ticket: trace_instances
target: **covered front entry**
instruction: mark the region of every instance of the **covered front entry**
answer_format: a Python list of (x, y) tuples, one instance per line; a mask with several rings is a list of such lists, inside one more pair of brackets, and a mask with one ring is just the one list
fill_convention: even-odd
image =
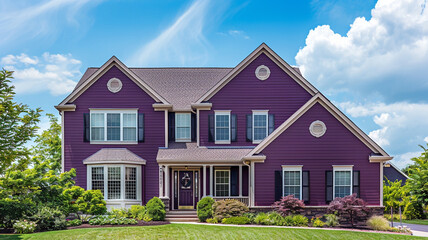
[(199, 182), (199, 169), (172, 169), (173, 175), (173, 189), (172, 187), (173, 204), (172, 209), (196, 209), (196, 204), (199, 200), (199, 191), (200, 187)]

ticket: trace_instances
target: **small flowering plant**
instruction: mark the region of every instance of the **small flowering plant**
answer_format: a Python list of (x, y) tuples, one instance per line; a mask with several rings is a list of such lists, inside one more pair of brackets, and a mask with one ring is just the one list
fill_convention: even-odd
[(24, 220), (17, 220), (13, 226), (15, 233), (21, 234), (25, 234), (32, 233), (36, 230), (37, 225), (35, 222)]

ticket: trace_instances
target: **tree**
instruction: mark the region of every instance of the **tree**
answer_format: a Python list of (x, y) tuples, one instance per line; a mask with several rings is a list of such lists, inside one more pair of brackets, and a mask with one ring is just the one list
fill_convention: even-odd
[(423, 150), (420, 157), (412, 158), (413, 163), (409, 169), (409, 179), (407, 180), (407, 184), (410, 190), (411, 195), (413, 196), (418, 203), (426, 207), (428, 206), (428, 149), (420, 145)]
[(0, 152), (0, 175), (3, 174), (13, 164), (22, 170), (26, 169), (26, 164), (29, 160), (29, 150), (24, 145), (34, 136), (37, 129), (37, 124), (39, 121), (41, 109), (39, 108), (34, 110), (29, 108), (27, 105), (15, 102), (14, 97), (15, 93), (13, 84), (11, 86), (12, 72), (4, 70), (0, 70)]
[(32, 148), (33, 157), (32, 161), (35, 167), (41, 167), (41, 165), (45, 163), (46, 171), (53, 170), (55, 174), (59, 174), (61, 171), (61, 126), (58, 122), (58, 119), (52, 114), (46, 114), (49, 118), (50, 122), (50, 127), (46, 130), (44, 130), (41, 134), (37, 135), (35, 141), (34, 141), (36, 145)]
[(393, 182), (387, 179), (384, 183), (383, 190), (383, 201), (385, 205), (385, 211), (390, 212), (391, 208), (391, 207), (396, 211), (398, 211), (399, 207), (400, 206), (404, 207), (405, 206), (409, 203), (410, 199), (409, 192), (407, 185), (403, 186), (401, 186), (402, 181), (397, 180)]

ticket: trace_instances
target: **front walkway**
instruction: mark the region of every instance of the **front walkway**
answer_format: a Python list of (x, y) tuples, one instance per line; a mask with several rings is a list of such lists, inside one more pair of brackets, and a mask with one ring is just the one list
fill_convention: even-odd
[[(413, 233), (414, 236), (417, 236), (428, 237), (428, 225), (424, 225), (414, 224), (403, 223), (402, 225), (407, 227), (411, 229)], [(394, 221), (393, 226), (396, 227), (400, 226), (400, 222), (395, 222)]]
[[(185, 224), (206, 225), (212, 226), (237, 227), (250, 227), (271, 228), (284, 228), (305, 229), (317, 230), (336, 231), (347, 231), (360, 232), (381, 233), (388, 234), (401, 235), (400, 233), (388, 232), (381, 231), (367, 230), (354, 229), (338, 228), (325, 228), (305, 227), (281, 226), (269, 225), (243, 225), (223, 224), (215, 224), (196, 222), (172, 222), (171, 223), (181, 224)], [(416, 235), (414, 231), (413, 234), (415, 236), (420, 236), (424, 237), (428, 236), (428, 235)], [(417, 231), (417, 232), (422, 234), (426, 234), (427, 233)]]

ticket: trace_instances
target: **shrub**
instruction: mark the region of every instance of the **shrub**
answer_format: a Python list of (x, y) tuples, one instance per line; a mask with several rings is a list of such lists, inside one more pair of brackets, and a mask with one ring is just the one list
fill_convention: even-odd
[(382, 216), (371, 216), (367, 221), (367, 226), (374, 230), (383, 231), (387, 231), (391, 229), (391, 228), (387, 219)]
[(117, 217), (122, 217), (126, 218), (130, 217), (131, 214), (129, 213), (128, 209), (124, 208), (114, 208), (110, 211), (110, 215), (113, 215)]
[(82, 221), (79, 219), (75, 219), (73, 220), (67, 220), (66, 222), (66, 226), (69, 227), (78, 226), (82, 225)]
[(212, 207), (215, 202), (213, 198), (209, 197), (204, 197), (198, 202), (197, 207), (197, 215), (199, 219), (201, 222), (205, 222), (207, 218), (212, 218), (213, 214), (213, 212)]
[(324, 216), (326, 220), (326, 222), (325, 222), (328, 227), (334, 227), (338, 225), (339, 225), (339, 217), (334, 214), (325, 214)]
[(12, 228), (14, 222), (22, 218), (26, 215), (33, 215), (35, 211), (35, 205), (30, 199), (18, 200), (11, 199), (6, 197), (7, 198), (0, 199), (0, 227), (8, 228)]
[(106, 201), (105, 203), (104, 197), (100, 190), (87, 190), (77, 199), (76, 204), (78, 204), (78, 209), (84, 213), (92, 214), (94, 215), (98, 215), (105, 214), (107, 210), (106, 205)]
[(15, 233), (21, 234), (25, 234), (32, 233), (36, 230), (37, 224), (34, 222), (29, 221), (25, 220), (21, 220), (23, 221), (17, 221), (13, 224), (13, 228), (15, 231)]
[(340, 198), (336, 198), (332, 201), (328, 207), (328, 211), (331, 213), (336, 213), (348, 220), (351, 224), (352, 227), (354, 227), (356, 218), (359, 217), (366, 217), (369, 213), (368, 207), (367, 209), (366, 207), (366, 203), (363, 199), (357, 198), (355, 192), (354, 194)]
[(31, 220), (37, 223), (37, 229), (41, 231), (58, 230), (63, 229), (66, 227), (66, 223), (65, 216), (60, 210), (47, 207), (40, 207), (36, 214), (30, 217)]
[(293, 218), (293, 225), (296, 226), (308, 226), (308, 218), (302, 215), (294, 215)]
[(216, 218), (210, 218), (206, 219), (206, 222), (209, 223), (217, 224), (218, 223), (218, 219)]
[(254, 219), (255, 219), (257, 215), (258, 214), (254, 213), (246, 212), (248, 213), (244, 213), (243, 216), (247, 217), (250, 221), (250, 223), (254, 223)]
[(312, 226), (315, 227), (323, 227), (327, 224), (326, 223), (322, 221), (319, 217), (315, 218), (312, 218)]
[(119, 217), (112, 215), (102, 215), (94, 217), (90, 221), (89, 219), (89, 224), (92, 225), (134, 225), (138, 223), (138, 221), (137, 220), (123, 217)]
[(424, 212), (424, 209), (421, 203), (417, 202), (414, 200), (412, 200), (405, 206), (404, 211), (403, 213), (407, 220), (408, 219), (424, 219), (426, 216)]
[(146, 208), (144, 206), (140, 205), (132, 205), (129, 210), (129, 213), (130, 217), (140, 220), (143, 220), (146, 215)]
[(259, 212), (261, 213), (258, 213), (254, 220), (254, 223), (261, 225), (272, 225), (272, 223), (270, 219), (269, 220), (269, 215), (263, 212)]
[(284, 224), (284, 219), (279, 213), (275, 212), (270, 212), (268, 215), (269, 219), (271, 224), (279, 226), (283, 226)]
[(293, 214), (298, 214), (302, 211), (305, 206), (303, 200), (300, 200), (296, 198), (292, 195), (287, 195), (289, 196), (282, 197), (280, 201), (276, 201), (273, 205), (274, 209), (279, 213), (284, 216), (290, 215)]
[(218, 218), (220, 220), (224, 218), (228, 218), (232, 217), (241, 216), (249, 210), (247, 206), (243, 203), (237, 200), (231, 199), (228, 199), (224, 200), (216, 201), (213, 205), (213, 212), (214, 216)]
[(283, 219), (283, 225), (286, 226), (292, 226), (296, 225), (294, 223), (293, 216), (291, 215), (287, 215), (289, 216), (285, 216)]
[(240, 217), (236, 217), (224, 218), (222, 221), (223, 224), (229, 224), (244, 225), (250, 223), (250, 219), (246, 217), (242, 216), (238, 216)]
[(147, 215), (148, 213), (149, 217), (156, 221), (163, 221), (165, 218), (166, 213), (165, 208), (165, 206), (161, 199), (160, 199), (157, 197), (152, 197), (154, 198), (150, 199), (146, 205)]
[[(393, 214), (393, 218), (392, 219), (395, 221), (399, 221), (400, 219), (400, 215), (398, 214)], [(391, 214), (384, 214), (384, 216), (388, 221), (392, 221), (391, 220)], [(406, 220), (406, 217), (403, 213), (402, 216), (402, 220)]]
[(76, 203), (77, 199), (82, 196), (85, 191), (84, 189), (78, 186), (73, 186), (73, 187), (66, 189), (62, 192), (63, 204), (62, 211), (66, 214), (72, 213), (76, 213), (79, 209), (78, 205)]

